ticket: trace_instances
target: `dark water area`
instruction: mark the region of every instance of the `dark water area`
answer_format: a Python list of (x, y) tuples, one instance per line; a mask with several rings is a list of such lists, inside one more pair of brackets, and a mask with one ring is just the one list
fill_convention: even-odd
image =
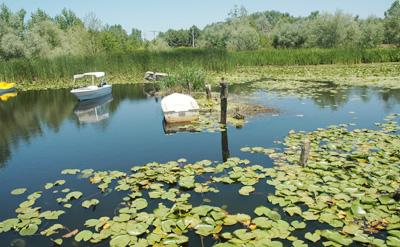
[[(59, 173), (64, 169), (69, 168), (129, 171), (131, 167), (155, 161), (160, 163), (185, 158), (190, 162), (202, 160), (222, 161), (226, 156), (250, 159), (251, 163), (269, 167), (273, 165), (271, 160), (264, 155), (241, 153), (240, 148), (246, 146), (283, 147), (275, 141), (282, 141), (290, 130), (301, 131), (309, 131), (335, 124), (351, 123), (350, 128), (375, 128), (375, 123), (383, 121), (384, 117), (392, 113), (400, 113), (400, 91), (365, 88), (349, 88), (334, 94), (327, 92), (316, 97), (282, 96), (277, 92), (234, 87), (230, 89), (231, 95), (279, 110), (277, 114), (267, 114), (253, 117), (241, 128), (229, 126), (226, 133), (215, 132), (211, 133), (205, 132), (165, 134), (163, 124), (163, 117), (160, 105), (160, 98), (146, 96), (143, 85), (114, 85), (112, 97), (103, 98), (96, 102), (78, 103), (68, 90), (56, 90), (19, 92), (18, 96), (0, 104), (0, 221), (15, 217), (15, 209), (25, 196), (12, 196), (9, 192), (15, 188), (26, 187), (30, 193), (43, 189), (45, 183), (66, 178), (69, 189), (82, 191), (86, 195), (96, 194), (98, 190), (85, 179), (80, 179), (75, 176), (65, 178)], [(63, 210), (69, 211), (60, 217), (59, 223), (73, 229), (82, 229), (86, 219), (108, 216), (113, 217), (125, 192), (115, 192), (100, 196), (100, 204), (93, 210), (88, 210), (81, 207), (79, 202), (74, 202), (72, 209), (65, 209), (54, 201), (58, 196), (46, 190), (38, 202), (42, 209)], [(205, 197), (212, 205), (225, 206), (230, 213), (246, 213), (254, 216), (253, 210), (256, 206), (263, 205), (275, 207), (267, 202), (266, 195), (273, 192), (273, 187), (262, 181), (256, 185), (257, 192), (246, 198), (238, 194), (239, 185), (221, 185), (219, 194), (207, 193), (202, 196), (192, 196), (190, 202), (194, 205), (203, 204)], [(52, 246), (51, 240), (38, 235), (23, 238), (14, 232), (0, 233), (0, 246), (11, 246), (14, 239), (23, 239), (26, 246)], [(65, 241), (63, 246), (87, 246), (87, 243), (77, 243), (71, 239)], [(192, 233), (190, 246), (200, 246), (200, 238)], [(298, 231), (299, 239), (310, 229), (314, 229), (315, 225), (308, 223), (308, 229)], [(215, 241), (207, 237), (204, 241), (205, 246), (211, 246)], [(49, 225), (42, 225), (39, 230), (46, 229)], [(102, 242), (99, 246), (108, 246), (107, 242)]]

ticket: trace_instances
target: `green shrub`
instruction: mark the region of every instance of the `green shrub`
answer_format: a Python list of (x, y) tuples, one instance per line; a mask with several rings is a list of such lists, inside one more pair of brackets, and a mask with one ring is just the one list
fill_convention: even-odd
[(206, 73), (202, 68), (189, 67), (179, 66), (176, 70), (172, 72), (169, 76), (161, 80), (160, 84), (162, 88), (168, 88), (180, 90), (189, 88), (189, 82), (193, 90), (200, 90), (204, 88), (206, 77)]

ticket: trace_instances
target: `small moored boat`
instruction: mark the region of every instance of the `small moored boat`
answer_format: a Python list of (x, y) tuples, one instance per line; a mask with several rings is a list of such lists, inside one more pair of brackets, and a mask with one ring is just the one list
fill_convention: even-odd
[(4, 94), (10, 92), (12, 92), (16, 90), (15, 85), (15, 83), (1, 82), (0, 83), (0, 94)]
[[(101, 97), (112, 93), (112, 86), (108, 84), (105, 80), (105, 73), (103, 72), (90, 72), (82, 74), (74, 75), (74, 82), (79, 79), (82, 79), (87, 77), (91, 77), (92, 79), (92, 83), (93, 85), (76, 89), (71, 90), (71, 93), (75, 95), (80, 101), (93, 99)], [(95, 79), (99, 79), (99, 84), (95, 86)]]
[(183, 94), (175, 93), (165, 97), (161, 101), (161, 105), (165, 120), (167, 123), (171, 123), (190, 122), (198, 119), (199, 115), (199, 106), (196, 100), (190, 96)]

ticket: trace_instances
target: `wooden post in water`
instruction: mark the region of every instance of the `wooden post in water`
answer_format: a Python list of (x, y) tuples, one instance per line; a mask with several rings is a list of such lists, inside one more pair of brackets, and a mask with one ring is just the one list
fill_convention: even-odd
[(205, 86), (206, 92), (207, 100), (210, 100), (212, 98), (211, 91), (211, 85), (210, 84), (206, 84)]
[(303, 142), (302, 148), (301, 146), (301, 151), (300, 160), (299, 162), (301, 166), (305, 167), (307, 164), (308, 159), (310, 150), (310, 141), (311, 140), (307, 139)]
[(400, 186), (394, 194), (393, 197), (396, 201), (400, 201)]
[(220, 87), (221, 92), (220, 90), (221, 112), (220, 123), (226, 126), (227, 120), (227, 113), (228, 95), (228, 83), (224, 81), (224, 78), (221, 78)]

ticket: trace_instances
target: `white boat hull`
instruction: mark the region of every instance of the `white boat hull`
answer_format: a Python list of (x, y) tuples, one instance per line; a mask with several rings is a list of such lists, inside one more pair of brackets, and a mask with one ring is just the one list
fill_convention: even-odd
[(94, 86), (90, 86), (82, 88), (76, 89), (71, 90), (72, 95), (73, 94), (81, 101), (93, 99), (105, 96), (112, 93), (112, 86), (110, 85), (103, 85), (102, 87)]

